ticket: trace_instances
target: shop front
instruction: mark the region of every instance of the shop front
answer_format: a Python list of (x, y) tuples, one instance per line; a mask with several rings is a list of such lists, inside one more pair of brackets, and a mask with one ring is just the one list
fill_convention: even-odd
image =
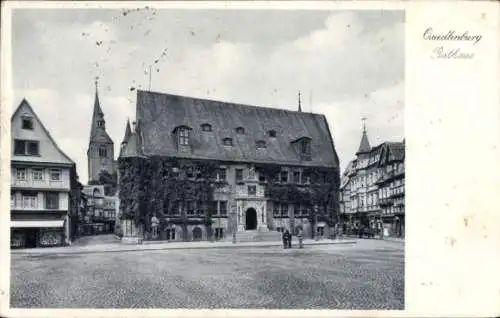
[(65, 234), (64, 220), (15, 220), (11, 222), (11, 248), (33, 248), (37, 247), (60, 246), (64, 244), (65, 240)]

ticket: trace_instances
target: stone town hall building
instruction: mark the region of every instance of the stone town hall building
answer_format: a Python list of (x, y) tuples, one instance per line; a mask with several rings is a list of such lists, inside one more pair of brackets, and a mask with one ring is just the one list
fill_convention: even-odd
[(120, 212), (124, 240), (136, 238), (170, 240), (195, 240), (218, 239), (247, 236), (277, 235), (286, 228), (295, 233), (301, 226), (308, 237), (326, 236), (337, 220), (340, 177), (339, 162), (325, 115), (301, 112), (299, 98), (299, 111), (243, 105), (139, 90), (137, 94), (136, 119), (132, 129), (127, 125), (117, 164), (119, 184)]

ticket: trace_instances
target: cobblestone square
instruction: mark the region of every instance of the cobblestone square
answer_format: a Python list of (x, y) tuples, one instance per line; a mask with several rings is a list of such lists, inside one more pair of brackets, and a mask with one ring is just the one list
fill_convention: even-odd
[(404, 245), (400, 243), (371, 240), (361, 240), (355, 245), (340, 245), (310, 246), (301, 250), (296, 248), (285, 250), (277, 247), (169, 250), (75, 254), (20, 255), (13, 253), (11, 264), (11, 307), (19, 308), (245, 308), (286, 309), (404, 309)]

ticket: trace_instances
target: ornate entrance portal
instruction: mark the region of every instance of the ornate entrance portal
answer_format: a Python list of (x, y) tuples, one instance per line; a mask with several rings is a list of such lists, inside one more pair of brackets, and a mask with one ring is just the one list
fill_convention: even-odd
[(245, 230), (253, 230), (257, 229), (257, 213), (255, 209), (253, 208), (248, 208), (245, 215)]

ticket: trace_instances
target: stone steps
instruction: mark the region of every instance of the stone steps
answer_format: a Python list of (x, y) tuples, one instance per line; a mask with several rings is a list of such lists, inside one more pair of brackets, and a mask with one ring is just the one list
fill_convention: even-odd
[[(281, 234), (280, 232), (272, 231), (265, 232), (255, 231), (241, 231), (236, 233), (236, 241), (239, 242), (259, 242), (280, 241), (281, 239)], [(232, 240), (232, 237), (228, 237), (227, 240)]]

